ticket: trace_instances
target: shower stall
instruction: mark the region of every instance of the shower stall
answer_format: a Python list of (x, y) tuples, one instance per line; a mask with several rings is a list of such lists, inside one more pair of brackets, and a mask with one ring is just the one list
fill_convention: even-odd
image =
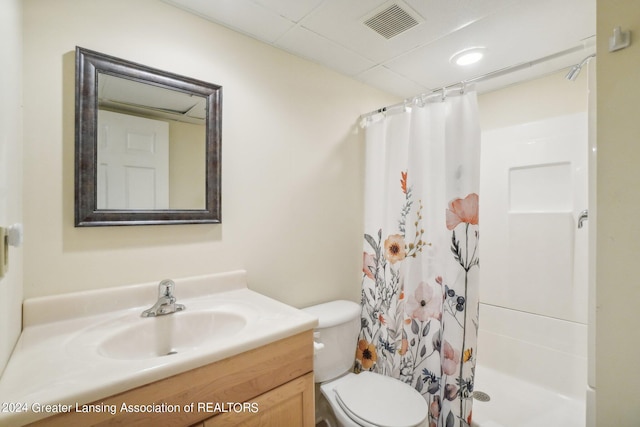
[(585, 393), (587, 382), (588, 221), (585, 216), (588, 205), (587, 113), (579, 113), (483, 132), (481, 180), (482, 266), (480, 293), (480, 320), (478, 360), (475, 388), (488, 394), (492, 401), (474, 404), (474, 420), (482, 427), (544, 425), (570, 427), (583, 427), (585, 423)]
[(595, 311), (594, 294), (595, 208), (595, 120), (594, 107), (595, 67), (588, 65), (593, 54), (571, 69), (566, 79), (573, 81), (582, 68), (589, 68), (587, 105), (582, 112), (559, 115), (484, 131), (482, 136), (480, 216), (482, 239), (478, 353), (475, 388), (477, 397), (473, 417), (473, 427), (539, 426), (580, 427), (593, 425), (594, 374), (594, 347), (590, 327)]

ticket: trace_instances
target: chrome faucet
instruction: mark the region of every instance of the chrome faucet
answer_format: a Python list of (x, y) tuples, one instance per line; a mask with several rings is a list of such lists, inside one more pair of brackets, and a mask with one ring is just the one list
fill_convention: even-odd
[(158, 286), (158, 299), (154, 305), (141, 313), (141, 317), (152, 317), (164, 315), (184, 310), (186, 308), (184, 305), (176, 303), (176, 299), (173, 294), (175, 287), (175, 283), (169, 279), (165, 279), (160, 282)]
[(579, 214), (577, 228), (579, 229), (583, 227), (583, 222), (588, 219), (588, 210), (584, 210)]

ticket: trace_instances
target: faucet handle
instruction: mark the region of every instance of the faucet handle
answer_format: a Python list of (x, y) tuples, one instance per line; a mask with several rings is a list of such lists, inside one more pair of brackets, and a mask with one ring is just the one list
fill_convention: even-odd
[(577, 228), (579, 229), (583, 227), (583, 222), (588, 219), (588, 211), (586, 208), (585, 210), (581, 211), (578, 217), (578, 221)]
[(165, 297), (172, 298), (173, 298), (173, 293), (175, 288), (175, 284), (173, 280), (169, 279), (163, 279), (159, 284), (158, 290), (158, 294), (159, 298)]

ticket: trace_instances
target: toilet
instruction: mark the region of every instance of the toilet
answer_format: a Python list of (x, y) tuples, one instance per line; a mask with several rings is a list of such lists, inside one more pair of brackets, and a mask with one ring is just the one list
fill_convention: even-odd
[(428, 425), (428, 406), (422, 395), (409, 385), (397, 379), (367, 371), (357, 374), (350, 372), (354, 362), (356, 343), (360, 328), (361, 306), (351, 301), (338, 300), (305, 308), (304, 311), (318, 318), (319, 323), (314, 332), (314, 345), (315, 349), (314, 366), (315, 381), (320, 390), (316, 397), (316, 423), (323, 421), (329, 427), (422, 427)]

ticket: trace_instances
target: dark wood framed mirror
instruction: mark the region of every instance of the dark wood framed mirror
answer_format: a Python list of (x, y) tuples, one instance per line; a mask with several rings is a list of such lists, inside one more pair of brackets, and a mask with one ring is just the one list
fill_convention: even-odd
[(221, 132), (222, 90), (221, 86), (178, 75), (82, 48), (76, 47), (75, 111), (76, 115), (75, 152), (75, 227), (96, 226), (213, 223), (221, 223)]

